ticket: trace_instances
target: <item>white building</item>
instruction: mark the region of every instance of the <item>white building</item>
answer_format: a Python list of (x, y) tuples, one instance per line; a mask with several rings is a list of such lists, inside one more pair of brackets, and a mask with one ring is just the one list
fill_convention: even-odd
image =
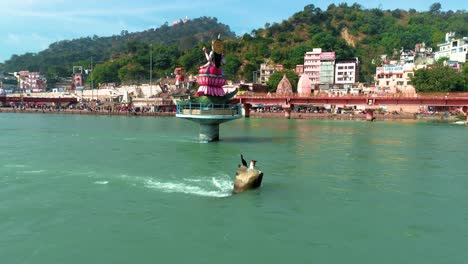
[(466, 62), (467, 60), (468, 41), (468, 37), (459, 38), (455, 38), (455, 32), (446, 33), (445, 42), (437, 45), (439, 46), (439, 51), (435, 53), (434, 57), (437, 61), (441, 58), (446, 58), (451, 61), (456, 61), (462, 63)]
[(21, 71), (14, 74), (16, 78), (17, 76), (20, 91), (37, 93), (38, 92), (45, 92), (47, 87), (47, 80), (43, 74), (44, 73), (38, 72)]
[(411, 82), (411, 79), (414, 75), (414, 64), (406, 64), (404, 65), (387, 65), (383, 67), (377, 67), (376, 72), (375, 81), (376, 88), (379, 92), (392, 93), (398, 93), (415, 94), (415, 89)]
[(335, 84), (337, 84), (345, 86), (350, 86), (356, 83), (358, 79), (358, 61), (357, 59), (353, 61), (344, 61), (336, 62), (335, 67)]
[(304, 65), (303, 69), (305, 74), (308, 76), (312, 83), (312, 85), (315, 85), (320, 83), (320, 70), (321, 68), (320, 55), (322, 51), (321, 48), (315, 48), (310, 52), (306, 52), (304, 58)]

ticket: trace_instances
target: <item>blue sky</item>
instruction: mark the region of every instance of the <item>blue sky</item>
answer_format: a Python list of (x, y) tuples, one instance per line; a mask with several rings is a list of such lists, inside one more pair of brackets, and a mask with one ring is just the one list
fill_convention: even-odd
[(305, 5), (312, 4), (325, 10), (329, 4), (345, 2), (351, 4), (356, 2), (367, 8), (394, 9), (398, 8), (407, 10), (413, 8), (419, 11), (426, 11), (433, 2), (441, 2), (443, 11), (467, 9), (467, 2), (451, 0), (444, 1), (404, 0), (331, 1), (327, 0), (312, 1), (298, 0), (219, 0), (215, 1), (181, 0), (164, 1), (156, 0), (134, 0), (130, 1), (110, 0), (82, 0), (78, 1), (64, 0), (0, 0), (0, 62), (7, 60), (14, 54), (23, 54), (27, 52), (39, 52), (55, 41), (96, 35), (101, 36), (107, 36), (118, 34), (123, 30), (131, 32), (145, 30), (151, 28), (156, 28), (167, 22), (171, 24), (173, 20), (185, 17), (194, 18), (204, 16), (217, 17), (219, 21), (230, 26), (233, 31), (238, 35), (249, 33), (254, 29), (262, 27), (267, 23), (279, 22), (302, 10)]

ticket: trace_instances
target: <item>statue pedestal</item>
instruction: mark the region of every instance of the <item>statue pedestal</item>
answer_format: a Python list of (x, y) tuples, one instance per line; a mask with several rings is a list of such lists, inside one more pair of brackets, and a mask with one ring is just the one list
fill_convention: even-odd
[(201, 124), (200, 122), (199, 138), (201, 142), (208, 142), (219, 141), (219, 124)]
[(212, 104), (208, 106), (204, 106), (199, 104), (194, 104), (190, 103), (185, 105), (177, 105), (177, 110), (176, 117), (183, 118), (198, 123), (200, 127), (199, 130), (199, 138), (201, 142), (214, 142), (219, 141), (219, 125), (222, 123), (237, 119), (242, 117), (241, 105), (232, 105), (228, 104), (218, 105)]

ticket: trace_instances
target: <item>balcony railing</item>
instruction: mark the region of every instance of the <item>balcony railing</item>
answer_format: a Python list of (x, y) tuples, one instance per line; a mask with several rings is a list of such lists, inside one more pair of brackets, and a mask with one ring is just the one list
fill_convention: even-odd
[(190, 103), (182, 105), (177, 104), (177, 114), (184, 115), (209, 115), (232, 116), (236, 116), (241, 114), (241, 104), (213, 104), (205, 105), (198, 103)]

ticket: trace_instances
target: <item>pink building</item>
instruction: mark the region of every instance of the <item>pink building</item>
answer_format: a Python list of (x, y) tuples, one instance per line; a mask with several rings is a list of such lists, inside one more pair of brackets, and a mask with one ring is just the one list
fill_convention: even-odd
[(83, 85), (83, 76), (81, 72), (77, 72), (73, 74), (73, 86), (76, 90), (76, 87), (82, 87)]
[(313, 86), (316, 87), (321, 86), (324, 90), (334, 83), (334, 73), (335, 59), (336, 57), (335, 52), (322, 52), (322, 48), (315, 48), (310, 52), (306, 52), (304, 59), (304, 64), (303, 69), (304, 73), (309, 77)]
[(47, 87), (47, 80), (44, 75), (40, 72), (39, 72), (20, 71), (17, 75), (19, 87), (20, 91), (27, 92), (45, 92)]

